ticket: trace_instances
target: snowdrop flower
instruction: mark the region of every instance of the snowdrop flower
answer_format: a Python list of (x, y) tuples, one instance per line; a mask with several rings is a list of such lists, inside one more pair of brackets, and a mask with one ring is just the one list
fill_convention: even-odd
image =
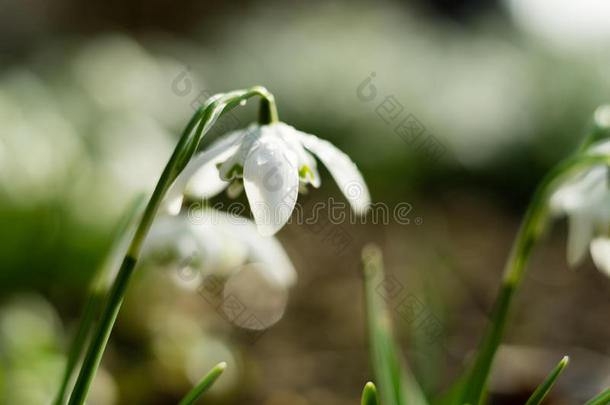
[[(606, 165), (595, 165), (575, 175), (559, 187), (551, 196), (550, 205), (551, 211), (556, 215), (567, 215), (569, 228), (567, 254), (568, 263), (573, 267), (584, 259), (588, 247), (592, 258), (596, 266), (610, 277), (610, 203), (609, 170)], [(610, 154), (610, 141), (606, 140), (593, 145), (586, 153), (597, 154)]]
[(370, 203), (370, 196), (361, 174), (350, 158), (330, 143), (315, 136), (304, 133), (284, 123), (277, 122), (266, 125), (252, 125), (246, 129), (231, 132), (214, 143), (206, 150), (200, 153), (192, 159), (178, 178), (169, 192), (166, 202), (167, 209), (174, 214), (180, 210), (183, 193), (194, 198), (210, 198), (229, 186), (229, 193), (239, 192), (242, 182), (259, 232), (263, 235), (273, 235), (288, 221), (295, 206), (299, 190), (303, 190), (309, 184), (316, 188), (320, 186), (320, 180), (314, 155), (326, 166), (348, 200), (353, 210), (359, 214), (365, 213)]
[(201, 277), (193, 277), (193, 273), (178, 274), (178, 281), (186, 286), (210, 275), (229, 278), (246, 263), (255, 263), (261, 274), (268, 283), (287, 289), (296, 283), (297, 275), (292, 263), (280, 243), (273, 237), (261, 237), (255, 225), (249, 219), (211, 209), (204, 209), (190, 212), (190, 215), (166, 216), (158, 218), (153, 225), (149, 237), (145, 243), (143, 253), (146, 258), (166, 263), (179, 262), (179, 271), (186, 271), (187, 266)]

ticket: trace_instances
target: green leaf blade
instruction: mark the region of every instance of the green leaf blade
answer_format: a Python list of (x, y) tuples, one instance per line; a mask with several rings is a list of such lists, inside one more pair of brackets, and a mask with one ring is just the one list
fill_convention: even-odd
[(568, 363), (569, 359), (568, 356), (564, 356), (563, 358), (555, 368), (539, 386), (531, 396), (526, 403), (526, 405), (539, 405), (550, 391), (559, 376)]
[(221, 362), (212, 369), (180, 402), (179, 405), (188, 405), (192, 404), (205, 392), (212, 386), (215, 381), (219, 378), (226, 368), (227, 364), (225, 362)]
[(585, 405), (605, 405), (610, 403), (610, 387), (603, 392), (586, 403)]
[(371, 382), (367, 382), (363, 390), (362, 396), (361, 405), (379, 405), (379, 401), (376, 386)]
[(396, 344), (393, 333), (391, 317), (384, 300), (377, 291), (377, 287), (385, 279), (381, 252), (378, 247), (369, 244), (363, 251), (364, 294), (367, 318), (367, 328), (372, 366), (379, 389), (379, 394), (384, 404), (389, 405), (415, 405), (428, 404), (421, 388), (402, 359), (402, 355)]

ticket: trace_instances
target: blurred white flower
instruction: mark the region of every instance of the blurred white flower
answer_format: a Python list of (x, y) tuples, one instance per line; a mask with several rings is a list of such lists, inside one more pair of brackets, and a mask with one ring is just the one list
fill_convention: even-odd
[(246, 263), (254, 263), (266, 282), (284, 288), (291, 287), (296, 281), (297, 275), (293, 265), (280, 243), (273, 237), (263, 237), (258, 233), (255, 225), (245, 218), (210, 209), (192, 210), (188, 216), (171, 216), (161, 217), (154, 223), (144, 248), (144, 256), (166, 262), (180, 262), (176, 281), (186, 287), (198, 284), (202, 279), (212, 274), (222, 277), (228, 278), (243, 268)]
[(296, 203), (298, 192), (309, 184), (319, 188), (320, 180), (315, 159), (311, 153), (315, 154), (327, 168), (347, 198), (355, 212), (360, 214), (365, 212), (370, 202), (369, 192), (360, 172), (350, 158), (330, 143), (315, 136), (304, 133), (286, 124), (280, 122), (267, 125), (252, 125), (248, 128), (229, 133), (191, 160), (177, 180), (168, 195), (167, 204), (170, 212), (177, 213), (181, 207), (183, 193), (195, 198), (210, 198), (228, 186), (230, 181), (235, 181), (233, 185), (240, 187), (242, 179), (254, 218), (260, 233), (264, 235), (273, 235), (288, 221)]
[(204, 89), (194, 76), (188, 75), (178, 84), (183, 92), (176, 91), (173, 82), (182, 72), (189, 73), (176, 60), (164, 57), (155, 57), (131, 38), (119, 35), (106, 35), (87, 42), (75, 55), (71, 61), (71, 70), (74, 83), (82, 88), (95, 102), (97, 110), (150, 116), (163, 125), (176, 126), (189, 119), (188, 112), (192, 108), (190, 104), (197, 98), (197, 91)]
[[(588, 247), (592, 258), (596, 266), (610, 277), (610, 188), (608, 183), (610, 174), (606, 165), (597, 165), (577, 174), (560, 186), (553, 194), (550, 201), (551, 211), (556, 215), (567, 215), (569, 228), (567, 254), (568, 263), (573, 267), (584, 259)], [(610, 154), (610, 141), (603, 141), (591, 147), (587, 153), (596, 154)]]
[(40, 201), (64, 196), (63, 187), (76, 170), (82, 167), (85, 147), (71, 123), (66, 120), (57, 104), (51, 88), (33, 73), (15, 70), (0, 78), (0, 129), (1, 139), (0, 146), (2, 157), (0, 176), (0, 186), (14, 203), (23, 206), (36, 204)]
[(545, 40), (545, 44), (550, 43), (557, 45), (581, 50), (594, 47), (600, 44), (606, 44), (610, 36), (610, 27), (608, 23), (610, 16), (610, 3), (603, 0), (582, 0), (578, 2), (567, 0), (540, 0), (536, 1), (518, 0), (505, 0), (510, 12), (518, 25), (526, 31)]

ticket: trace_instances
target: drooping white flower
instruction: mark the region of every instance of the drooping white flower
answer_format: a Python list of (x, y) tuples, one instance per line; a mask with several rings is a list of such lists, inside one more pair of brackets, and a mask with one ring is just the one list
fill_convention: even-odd
[(315, 159), (312, 153), (326, 166), (356, 213), (361, 214), (366, 211), (370, 203), (370, 195), (361, 174), (351, 159), (330, 143), (315, 136), (304, 133), (284, 123), (278, 122), (266, 125), (252, 125), (246, 129), (230, 132), (192, 159), (178, 178), (169, 193), (166, 202), (169, 211), (175, 213), (179, 211), (184, 193), (194, 198), (209, 198), (219, 193), (232, 182), (239, 185), (242, 180), (256, 224), (260, 233), (264, 235), (271, 235), (278, 231), (289, 219), (295, 206), (299, 190), (309, 184), (317, 188), (321, 184)]
[(249, 263), (253, 263), (267, 282), (282, 288), (289, 288), (297, 281), (297, 274), (291, 261), (278, 240), (273, 237), (262, 237), (258, 232), (255, 224), (245, 218), (211, 209), (203, 209), (189, 212), (190, 215), (168, 216), (159, 217), (152, 226), (150, 234), (145, 243), (143, 253), (145, 259), (151, 259), (164, 262), (168, 261), (178, 265), (178, 277), (186, 285), (211, 275), (228, 278)]
[[(552, 195), (550, 201), (551, 212), (557, 215), (567, 215), (569, 228), (568, 237), (567, 256), (568, 262), (572, 267), (578, 264), (584, 259), (588, 247), (595, 265), (610, 277), (610, 186), (609, 182), (610, 172), (606, 165), (600, 164), (589, 168), (576, 174), (559, 187)], [(610, 154), (610, 141), (603, 141), (591, 147), (587, 153), (596, 154)]]

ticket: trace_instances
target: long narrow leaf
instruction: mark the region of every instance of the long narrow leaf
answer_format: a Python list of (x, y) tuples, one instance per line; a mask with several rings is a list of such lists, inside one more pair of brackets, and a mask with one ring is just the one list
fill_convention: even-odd
[(121, 250), (129, 235), (129, 231), (135, 226), (135, 222), (138, 214), (144, 206), (145, 198), (145, 194), (140, 194), (133, 201), (126, 212), (122, 215), (114, 229), (112, 239), (113, 243), (102, 265), (96, 270), (89, 287), (89, 295), (76, 333), (69, 349), (66, 364), (59, 391), (54, 401), (54, 405), (62, 405), (65, 401), (66, 392), (71, 378), (82, 354), (86, 343), (98, 314), (101, 308), (106, 285), (108, 283), (109, 273), (116, 267), (115, 259), (117, 255), (122, 254)]
[(586, 403), (585, 405), (605, 405), (610, 403), (610, 387), (603, 392)]
[(379, 401), (377, 391), (375, 386), (372, 382), (368, 382), (365, 386), (362, 394), (361, 405), (379, 405)]
[(200, 383), (191, 390), (181, 401), (178, 405), (186, 405), (193, 404), (199, 397), (201, 395), (211, 387), (213, 383), (217, 380), (226, 368), (226, 362), (221, 362), (216, 366), (202, 379)]
[(60, 385), (60, 389), (54, 401), (54, 405), (62, 405), (65, 401), (66, 392), (71, 378), (81, 356), (94, 321), (96, 315), (99, 310), (101, 299), (100, 295), (92, 292), (88, 298), (76, 333), (69, 349), (64, 372)]
[(531, 396), (526, 403), (526, 405), (537, 405), (541, 403), (544, 399), (565, 367), (568, 363), (569, 359), (568, 356), (564, 356), (563, 358), (551, 373), (547, 377), (539, 387), (535, 391)]
[(391, 317), (388, 311), (384, 300), (377, 290), (384, 278), (382, 258), (380, 250), (374, 246), (367, 246), (363, 251), (364, 290), (371, 359), (382, 402), (386, 405), (418, 405), (427, 403), (422, 391), (404, 362), (395, 342), (392, 329)]

